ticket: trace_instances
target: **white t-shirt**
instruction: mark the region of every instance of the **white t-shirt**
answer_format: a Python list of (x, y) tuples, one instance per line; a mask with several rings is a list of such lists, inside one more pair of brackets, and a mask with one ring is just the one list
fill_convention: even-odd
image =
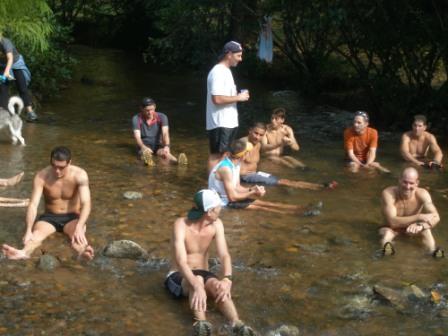
[(216, 64), (209, 73), (207, 79), (207, 94), (206, 117), (206, 129), (211, 130), (220, 127), (233, 128), (238, 127), (238, 117), (237, 104), (235, 103), (220, 105), (213, 104), (212, 95), (232, 96), (236, 96), (237, 92), (231, 70), (223, 64)]

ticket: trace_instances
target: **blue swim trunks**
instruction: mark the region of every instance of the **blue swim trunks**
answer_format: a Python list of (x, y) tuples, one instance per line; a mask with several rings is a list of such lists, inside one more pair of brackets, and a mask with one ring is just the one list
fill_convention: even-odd
[(245, 174), (247, 175), (241, 175), (240, 179), (243, 182), (251, 184), (262, 184), (266, 185), (271, 186), (277, 185), (279, 179), (275, 176), (271, 174), (259, 171), (260, 172)]

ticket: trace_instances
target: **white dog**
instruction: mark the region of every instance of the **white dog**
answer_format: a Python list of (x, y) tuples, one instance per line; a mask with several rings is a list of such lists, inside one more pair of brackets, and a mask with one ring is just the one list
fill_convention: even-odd
[[(23, 124), (22, 120), (19, 116), (24, 106), (24, 104), (21, 98), (17, 96), (14, 96), (9, 99), (8, 106), (8, 110), (3, 109), (5, 108), (0, 107), (0, 130), (9, 129), (10, 136), (13, 144), (16, 144), (18, 140), (21, 145), (25, 145), (25, 141), (21, 133)], [(18, 111), (16, 114), (16, 106)]]

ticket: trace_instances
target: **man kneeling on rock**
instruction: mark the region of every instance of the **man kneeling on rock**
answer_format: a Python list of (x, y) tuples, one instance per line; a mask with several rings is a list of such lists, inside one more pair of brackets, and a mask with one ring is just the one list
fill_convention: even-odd
[[(24, 245), (20, 250), (8, 245), (4, 244), (2, 248), (4, 255), (10, 259), (29, 259), (32, 253), (45, 239), (56, 231), (62, 232), (68, 236), (71, 242), (71, 246), (76, 252), (78, 256), (90, 260), (94, 255), (94, 249), (89, 245), (85, 235), (86, 229), (86, 222), (91, 210), (91, 203), (88, 176), (85, 170), (71, 164), (71, 153), (69, 149), (61, 146), (52, 150), (50, 158), (50, 165), (37, 173), (34, 179), (32, 193), (26, 216), (26, 231), (22, 240)], [(45, 201), (45, 212), (36, 219), (38, 206), (43, 193)]]
[(440, 220), (438, 212), (432, 201), (430, 194), (426, 189), (418, 187), (419, 183), (419, 176), (417, 170), (411, 167), (404, 169), (399, 179), (398, 186), (392, 186), (383, 190), (382, 197), (382, 209), (386, 222), (386, 226), (381, 228), (379, 232), (382, 237), (381, 243), (383, 247), (383, 255), (390, 255), (396, 253), (391, 243), (395, 237), (401, 234), (405, 234), (413, 236), (421, 236), (423, 244), (434, 257), (439, 258), (444, 257), (444, 251), (437, 247), (431, 231), (437, 224)]
[[(206, 320), (207, 298), (213, 299), (222, 313), (228, 320), (232, 329), (233, 335), (244, 336), (256, 335), (252, 329), (241, 322), (231, 296), (232, 278), (232, 269), (231, 258), (229, 254), (225, 237), (223, 224), (219, 217), (221, 209), (221, 201), (219, 195), (213, 190), (205, 189), (196, 193), (194, 197), (194, 206), (188, 213), (187, 218), (179, 218), (175, 221), (172, 242), (172, 264), (165, 281), (165, 285), (169, 292), (177, 298), (188, 295), (191, 310), (196, 321), (193, 325), (193, 335), (200, 336), (211, 335), (212, 325)], [(213, 240), (215, 240), (216, 250), (222, 266), (220, 279), (213, 273), (209, 271), (208, 262), (208, 256), (209, 248)]]

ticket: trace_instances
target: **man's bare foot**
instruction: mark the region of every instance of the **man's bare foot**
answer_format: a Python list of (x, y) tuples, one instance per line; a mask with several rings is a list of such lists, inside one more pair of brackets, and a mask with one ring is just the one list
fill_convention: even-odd
[(78, 256), (79, 259), (84, 259), (88, 261), (92, 260), (94, 257), (94, 249), (89, 245), (86, 246), (86, 247)]
[(6, 244), (3, 244), (2, 247), (2, 251), (3, 253), (8, 259), (15, 260), (29, 259), (29, 256), (22, 250), (20, 250)]
[(24, 175), (24, 172), (22, 172), (8, 179), (7, 180), (7, 186), (13, 186), (19, 183), (22, 179)]

